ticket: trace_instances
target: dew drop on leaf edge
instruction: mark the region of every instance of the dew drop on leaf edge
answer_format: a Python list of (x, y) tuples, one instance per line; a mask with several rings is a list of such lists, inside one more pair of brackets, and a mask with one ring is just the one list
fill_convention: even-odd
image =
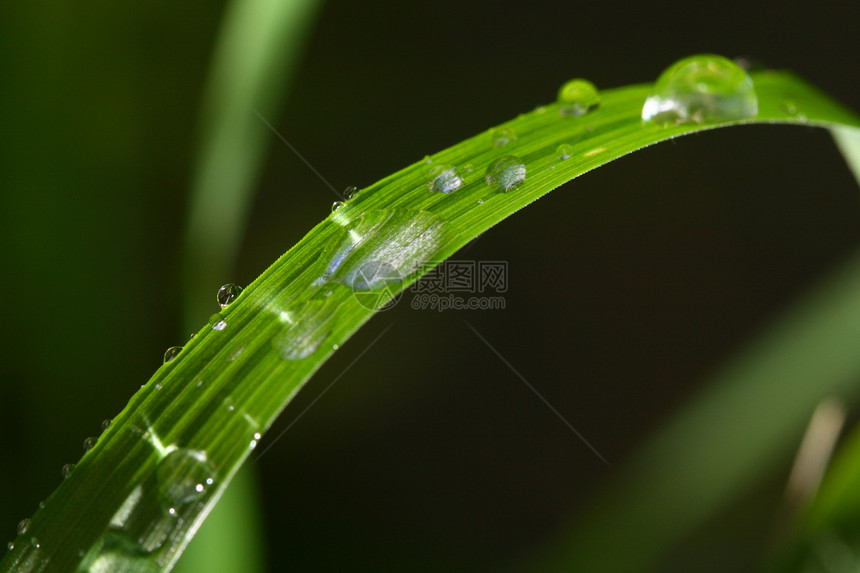
[(221, 308), (223, 308), (234, 302), (237, 297), (243, 292), (243, 288), (232, 283), (228, 283), (219, 288), (217, 295), (217, 302)]
[(701, 124), (738, 120), (754, 117), (758, 111), (757, 98), (752, 80), (748, 74), (734, 62), (719, 55), (703, 54), (682, 59), (668, 67), (658, 78), (644, 104), (641, 114), (643, 121), (663, 125), (671, 125), (692, 123)]
[(21, 520), (18, 524), (17, 529), (18, 534), (21, 535), (26, 534), (29, 528), (30, 522), (30, 518), (26, 518)]
[(561, 86), (558, 95), (559, 113), (564, 116), (571, 117), (579, 117), (587, 114), (594, 110), (599, 106), (601, 99), (599, 92), (592, 82), (584, 79), (579, 78), (570, 80)]
[(182, 349), (182, 346), (173, 346), (168, 348), (165, 352), (163, 361), (165, 364), (175, 359)]

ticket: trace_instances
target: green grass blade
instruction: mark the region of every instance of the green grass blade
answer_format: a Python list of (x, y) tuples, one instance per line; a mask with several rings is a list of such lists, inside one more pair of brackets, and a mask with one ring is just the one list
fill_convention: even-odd
[[(641, 123), (640, 113), (651, 86), (639, 85), (604, 91), (599, 109), (581, 117), (560, 115), (558, 103), (547, 105), (412, 165), (368, 187), (316, 227), (253, 282), (237, 300), (201, 329), (172, 362), (165, 364), (133, 398), (104, 435), (31, 520), (0, 565), (0, 570), (42, 571), (52, 563), (79, 563), (90, 570), (151, 571), (169, 569), (274, 418), (320, 365), (389, 298), (428, 271), (426, 263), (442, 261), (479, 234), (561, 184), (625, 154), (672, 137), (721, 126), (758, 122), (860, 127), (860, 119), (788, 72), (763, 72), (755, 75), (759, 114), (750, 120), (662, 126)], [(450, 194), (428, 192), (428, 172), (442, 165), (456, 166), (464, 182)], [(484, 173), (498, 161), (507, 161), (518, 181), (525, 171), (525, 181), (504, 193), (492, 188), (506, 181), (491, 178), (489, 187)], [(804, 115), (785, 112), (786, 100)], [(568, 146), (561, 158), (557, 148), (563, 144)]]
[[(185, 310), (184, 332), (191, 332), (206, 315), (213, 285), (228, 281), (229, 274), (234, 267), (244, 227), (270, 137), (263, 123), (248, 109), (256, 109), (266, 116), (274, 118), (295, 70), (319, 3), (315, 0), (276, 2), (269, 0), (230, 2), (224, 15), (203, 97), (199, 149), (192, 189), (183, 256), (183, 306)], [(262, 570), (262, 537), (260, 533), (256, 472), (249, 464), (237, 477), (214, 512), (184, 554), (176, 571), (244, 571), (248, 573)]]
[(265, 152), (270, 144), (268, 128), (253, 111), (273, 119), (299, 55), (319, 3), (315, 0), (256, 0), (231, 3), (224, 17), (225, 26), (220, 34), (206, 88), (200, 123), (199, 146), (192, 186), (182, 265), (185, 324), (197, 324), (209, 314), (211, 295), (206, 300), (199, 296), (199, 285), (217, 284), (231, 274), (243, 233), (246, 216)]

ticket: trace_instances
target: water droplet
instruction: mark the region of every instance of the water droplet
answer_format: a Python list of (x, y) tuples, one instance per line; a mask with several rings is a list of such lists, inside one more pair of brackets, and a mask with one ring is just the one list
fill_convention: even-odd
[(345, 189), (343, 193), (344, 201), (348, 201), (358, 194), (359, 188), (355, 186), (350, 186)]
[(443, 237), (444, 221), (430, 212), (405, 209), (371, 210), (349, 223), (333, 239), (325, 255), (330, 260), (324, 272), (314, 284), (318, 286), (332, 280), (356, 291), (378, 290), (401, 281), (435, 256)]
[(212, 325), (212, 330), (222, 331), (226, 328), (227, 324), (226, 320), (221, 319), (219, 321)]
[(26, 518), (21, 520), (18, 524), (17, 529), (19, 535), (24, 535), (28, 531), (30, 523), (30, 518)]
[(36, 549), (40, 549), (40, 543), (39, 539), (35, 537), (31, 537), (30, 542), (32, 547)]
[(229, 412), (233, 412), (235, 409), (235, 407), (231, 398), (228, 397), (223, 400), (223, 403), (226, 408)]
[(180, 448), (172, 451), (160, 460), (156, 470), (159, 496), (164, 509), (174, 515), (180, 513), (202, 498), (206, 491), (214, 482), (215, 473), (204, 451)]
[(573, 154), (573, 147), (568, 144), (562, 144), (557, 147), (556, 154), (559, 159), (563, 161), (569, 159)]
[(594, 84), (584, 79), (577, 78), (570, 80), (562, 85), (558, 93), (559, 113), (564, 116), (573, 117), (579, 117), (585, 115), (594, 110), (599, 106), (601, 100), (599, 92)]
[(61, 473), (64, 479), (69, 477), (75, 469), (75, 465), (70, 463), (64, 465), (61, 470)]
[(272, 345), (281, 358), (288, 360), (300, 360), (312, 355), (329, 335), (331, 331), (336, 308), (331, 302), (330, 298), (312, 299), (301, 305), (290, 312), (283, 312), (280, 316), (285, 328), (272, 339)]
[(455, 191), (461, 187), (464, 183), (463, 179), (456, 167), (449, 165), (439, 165), (430, 169), (426, 180), (428, 188), (431, 192), (447, 194)]
[(474, 169), (474, 167), (472, 163), (466, 163), (463, 167), (463, 171), (467, 173), (471, 173)]
[(757, 99), (752, 80), (744, 70), (732, 61), (718, 55), (698, 55), (683, 59), (670, 66), (660, 75), (643, 107), (641, 116), (644, 121), (652, 121), (658, 125), (692, 123), (699, 124), (743, 119), (753, 117), (757, 114)]
[(45, 503), (44, 501), (40, 501), (39, 503), (39, 507), (40, 509), (44, 509), (45, 507)]
[(222, 286), (218, 291), (216, 296), (219, 306), (223, 308), (233, 303), (238, 296), (243, 292), (244, 288), (231, 283), (229, 283)]
[(518, 188), (524, 181), (526, 176), (526, 168), (520, 159), (514, 156), (508, 155), (495, 160), (487, 168), (485, 175), (485, 179), (488, 185), (496, 191), (505, 192)]
[(331, 208), (331, 212), (333, 213), (343, 207), (346, 204), (342, 201), (335, 201), (334, 203), (333, 201)]
[(154, 385), (154, 389), (157, 390), (161, 390), (162, 388), (162, 384), (159, 382)]
[(163, 361), (165, 364), (175, 359), (182, 349), (182, 346), (173, 346), (168, 348), (165, 352)]
[(261, 434), (259, 432), (255, 432), (253, 435), (254, 439), (258, 440), (261, 439)]
[(101, 427), (103, 432), (107, 430), (110, 426), (112, 422), (112, 420), (110, 419), (106, 419), (102, 421)]
[(429, 155), (425, 155), (423, 159), (423, 162), (427, 164), (433, 163), (432, 162), (432, 160), (430, 156)]
[(339, 349), (339, 345), (337, 344), (333, 344), (332, 347), (332, 349), (336, 351), (337, 350)]
[(793, 101), (789, 100), (782, 103), (779, 109), (784, 113), (788, 115), (794, 115), (797, 113), (797, 109), (796, 105)]
[(196, 333), (191, 333), (189, 337), (189, 340), (193, 339), (196, 335)]
[(11, 542), (11, 541), (7, 543), (7, 550), (11, 551), (12, 550), (13, 550), (15, 546), (13, 542)]
[(509, 128), (492, 128), (491, 132), (494, 147), (501, 147), (509, 144), (517, 140), (517, 136), (513, 130)]
[(95, 445), (97, 441), (97, 437), (90, 437), (86, 438), (83, 444), (83, 448), (84, 452), (87, 452), (92, 449)]

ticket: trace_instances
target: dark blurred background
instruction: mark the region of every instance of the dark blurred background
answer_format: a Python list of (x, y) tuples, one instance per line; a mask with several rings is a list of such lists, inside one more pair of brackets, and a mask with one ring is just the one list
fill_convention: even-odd
[[(567, 184), (484, 235), (457, 258), (508, 261), (510, 281), (505, 310), (432, 312), (399, 306), (374, 318), (320, 370), (260, 444), (284, 429), (393, 321), (392, 329), (255, 463), (262, 483), (266, 559), (271, 570), (494, 570), (527, 557), (575, 516), (650, 430), (695, 392), (702, 380), (807, 289), (860, 246), (857, 186), (825, 130), (757, 125), (711, 132), (643, 150)], [(183, 342), (178, 271), (202, 89), (225, 3), (203, 0), (182, 3), (30, 0), (0, 4), (0, 233), (3, 304), (0, 347), (0, 539), (14, 537), (15, 525), (59, 484), (61, 466), (80, 457), (82, 441), (117, 413), (159, 365), (165, 348)], [(860, 3), (734, 4), (553, 2), (435, 3), (329, 0), (323, 4), (280, 115), (269, 120), (336, 188), (367, 185), (427, 155), (553, 99), (560, 84), (572, 77), (586, 77), (602, 88), (651, 81), (678, 57), (701, 52), (751, 57), (772, 68), (790, 68), (855, 110), (860, 110), (856, 60)], [(236, 271), (219, 282), (248, 283), (328, 213), (332, 192), (273, 135)], [(757, 512), (744, 502), (715, 518), (703, 547), (690, 551), (744, 561), (772, 524), (766, 518), (786, 479), (785, 472), (763, 476), (754, 498), (765, 508)], [(610, 461), (608, 468), (468, 329), (467, 320)]]

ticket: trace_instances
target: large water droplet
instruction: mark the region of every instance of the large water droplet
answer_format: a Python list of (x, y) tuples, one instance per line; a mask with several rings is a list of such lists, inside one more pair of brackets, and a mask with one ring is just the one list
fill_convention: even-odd
[(218, 331), (222, 331), (227, 327), (227, 323), (226, 320), (222, 319), (216, 322), (212, 325), (212, 329)]
[(285, 328), (272, 339), (273, 349), (285, 360), (299, 360), (312, 355), (330, 334), (333, 325), (336, 307), (328, 297), (323, 299), (312, 299), (290, 311), (281, 313), (280, 318)]
[(332, 203), (331, 210), (332, 213), (342, 208), (345, 204), (345, 202), (341, 201), (336, 201)]
[(214, 483), (214, 471), (204, 451), (180, 448), (170, 452), (159, 462), (156, 473), (160, 498), (163, 506), (170, 515), (176, 515), (180, 513), (191, 504), (198, 501)]
[(229, 283), (222, 286), (218, 291), (216, 298), (220, 307), (223, 308), (231, 304), (242, 292), (244, 288), (231, 283)]
[(496, 147), (507, 145), (517, 140), (517, 136), (513, 130), (509, 128), (494, 128), (490, 131), (493, 138), (493, 146)]
[(163, 361), (165, 364), (174, 360), (181, 351), (183, 347), (179, 346), (173, 346), (168, 348), (165, 352)]
[(431, 192), (447, 194), (455, 191), (463, 185), (464, 181), (457, 168), (450, 165), (438, 165), (429, 170), (427, 178), (427, 184), (428, 188)]
[(314, 284), (319, 285), (332, 280), (357, 291), (376, 290), (401, 281), (435, 256), (443, 238), (444, 221), (430, 212), (401, 209), (372, 210), (347, 224), (330, 242), (331, 247), (326, 255), (330, 261), (323, 275)]
[(757, 115), (757, 99), (752, 80), (746, 72), (734, 62), (718, 55), (698, 55), (683, 59), (670, 66), (660, 75), (642, 109), (642, 119), (662, 125), (671, 124), (696, 123), (700, 124), (745, 119)]
[(508, 155), (495, 160), (487, 168), (485, 175), (485, 179), (490, 188), (502, 192), (507, 192), (517, 188), (524, 182), (526, 175), (526, 168), (520, 159), (514, 156)]
[(594, 110), (599, 106), (601, 98), (599, 92), (595, 86), (587, 80), (578, 78), (569, 81), (562, 85), (558, 93), (559, 113), (564, 116), (575, 117), (583, 116)]
[(24, 535), (28, 531), (30, 523), (30, 518), (25, 518), (19, 522), (17, 527), (17, 531), (19, 535)]

